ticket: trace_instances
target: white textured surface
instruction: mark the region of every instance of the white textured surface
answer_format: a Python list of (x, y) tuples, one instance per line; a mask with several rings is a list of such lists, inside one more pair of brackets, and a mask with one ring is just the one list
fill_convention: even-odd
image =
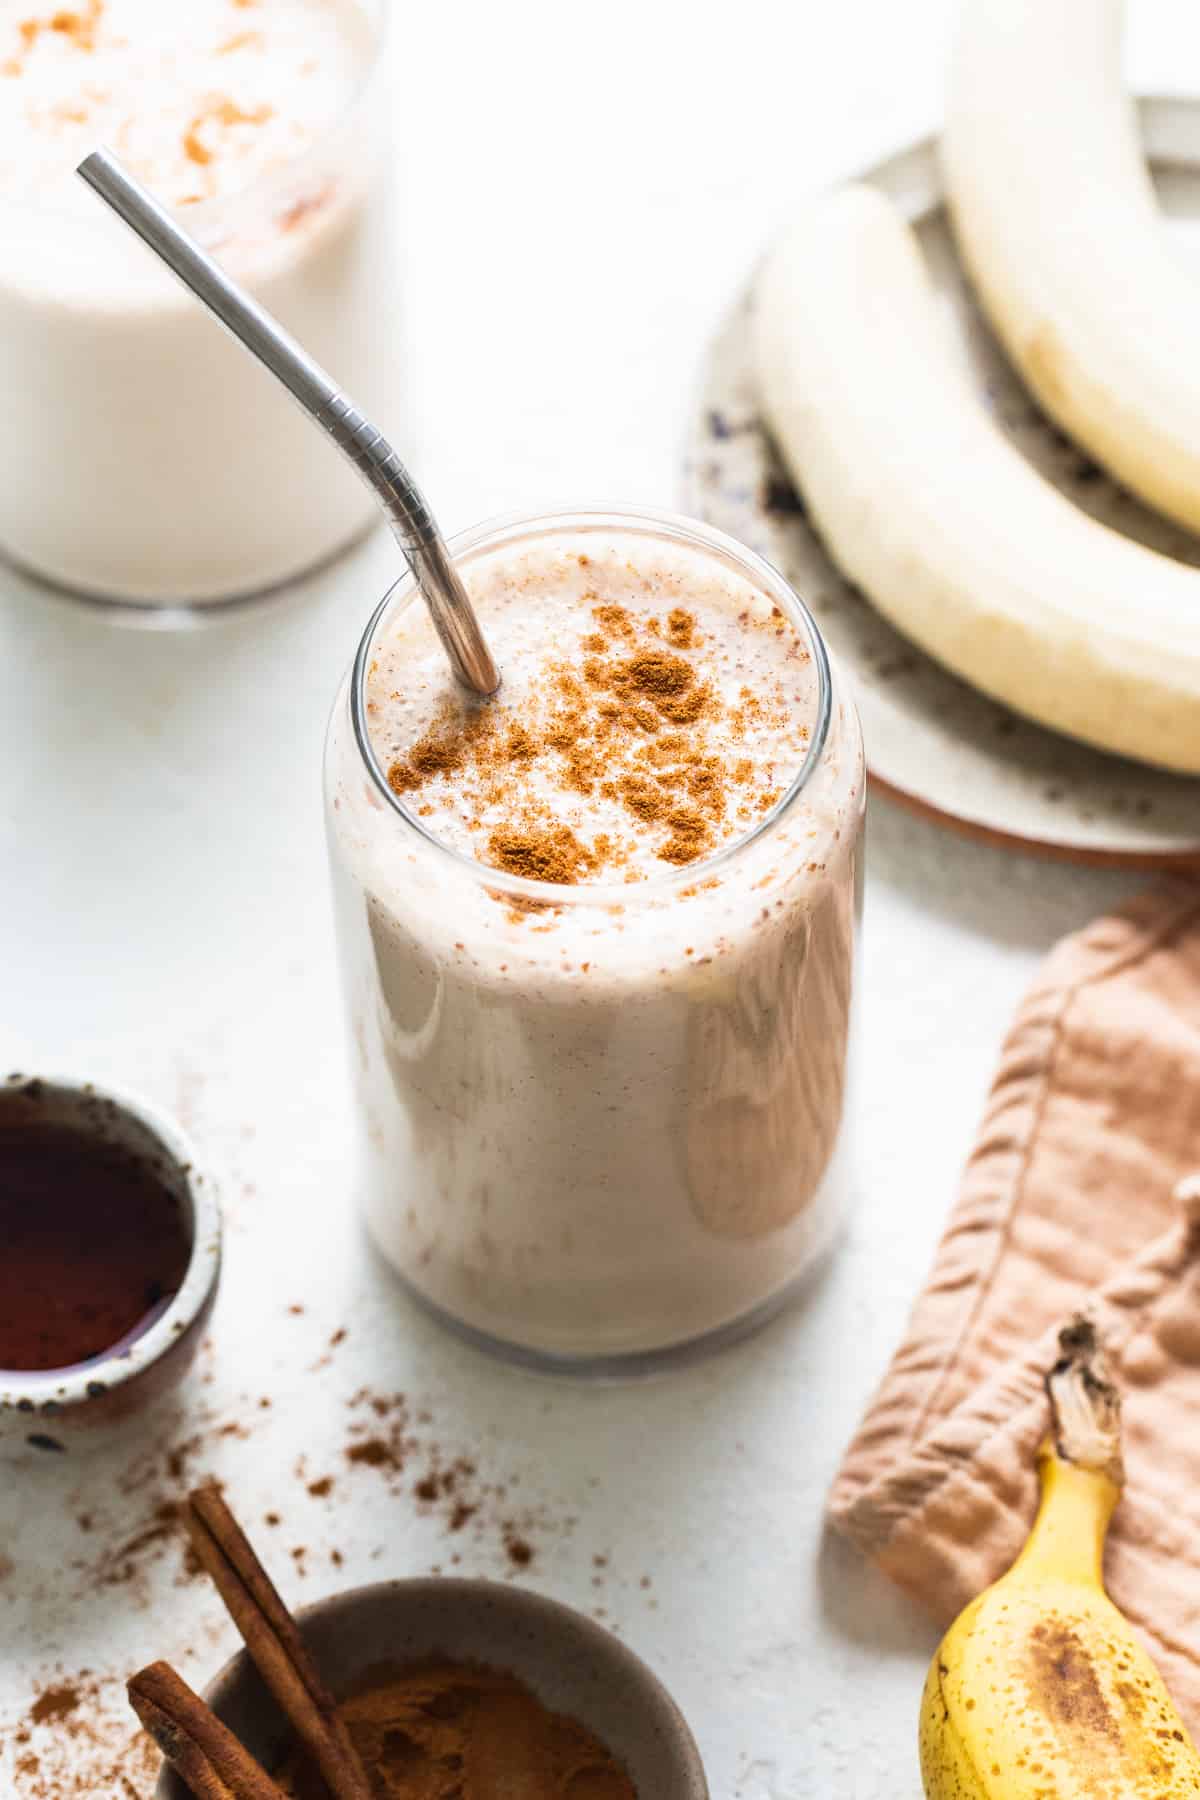
[[(293, 1599), (315, 1597), (338, 1582), (445, 1566), (505, 1575), (501, 1517), (522, 1521), (537, 1555), (524, 1580), (607, 1617), (661, 1671), (697, 1731), (716, 1800), (916, 1800), (915, 1715), (932, 1629), (821, 1532), (822, 1498), (839, 1453), (901, 1329), (949, 1201), (1006, 1021), (1038, 956), (1130, 884), (970, 847), (877, 804), (869, 833), (860, 1204), (849, 1239), (807, 1305), (726, 1358), (645, 1387), (577, 1391), (488, 1366), (411, 1313), (363, 1245), (349, 1203), (347, 1111), (316, 775), (325, 712), (343, 663), (395, 559), (380, 536), (288, 600), (192, 639), (126, 635), (4, 576), (0, 588), (0, 838), (5, 1064), (64, 1064), (135, 1084), (178, 1113), (228, 1180), (228, 1275), (191, 1407), (251, 1422), (247, 1437), (208, 1435), (189, 1472), (219, 1472)], [(676, 451), (702, 346), (795, 185), (846, 170), (934, 121), (949, 4), (748, 0), (713, 23), (692, 7), (617, 0), (571, 36), (572, 9), (525, 0), (504, 9), (455, 3), (414, 9), (401, 37), (409, 303), (402, 344), (414, 407), (406, 441), (449, 529), (503, 509), (575, 498), (669, 504), (676, 494)], [(122, 1461), (0, 1477), (0, 1784), (27, 1800), (38, 1781), (11, 1772), (16, 1753), (47, 1752), (43, 1773), (89, 1753), (81, 1743), (14, 1745), (13, 1728), (55, 1664), (108, 1678), (164, 1654), (201, 1682), (234, 1642), (205, 1586), (179, 1581), (177, 1552), (138, 1554), (139, 1579), (107, 1588), (96, 1577), (155, 1501), (153, 1485), (122, 1495)], [(348, 1397), (361, 1385), (405, 1392), (434, 1418), (415, 1432), (479, 1463), (478, 1483), (517, 1484), (449, 1539), (443, 1507), (424, 1517), (410, 1492), (423, 1458), (399, 1481), (345, 1462)], [(1183, 86), (1200, 68), (1200, 22), (1188, 29), (1170, 0), (1143, 0), (1131, 68), (1140, 85)], [(291, 1471), (303, 1451), (309, 1476), (336, 1475), (332, 1497), (313, 1499)], [(100, 1758), (86, 1791), (131, 1799)], [(116, 1747), (127, 1734), (116, 1683), (103, 1687)], [(302, 1575), (286, 1552), (307, 1545)]]

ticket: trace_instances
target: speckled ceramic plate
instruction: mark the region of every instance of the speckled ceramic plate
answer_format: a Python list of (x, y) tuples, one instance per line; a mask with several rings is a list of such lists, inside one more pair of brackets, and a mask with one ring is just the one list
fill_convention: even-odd
[[(971, 689), (898, 633), (833, 569), (760, 422), (748, 354), (748, 298), (737, 307), (712, 347), (687, 445), (686, 504), (693, 513), (745, 541), (780, 567), (811, 607), (831, 648), (851, 677), (861, 713), (873, 782), (898, 800), (977, 836), (1083, 861), (1200, 868), (1200, 780), (1177, 777), (1087, 747), (1036, 726)], [(1041, 416), (1005, 360), (965, 288), (944, 212), (935, 143), (931, 138), (863, 174), (896, 202), (918, 231), (946, 318), (998, 420), (1025, 456), (1085, 511), (1158, 550), (1200, 567), (1200, 539), (1157, 517), (1116, 486)], [(1149, 99), (1139, 104), (1142, 129), (1161, 203), (1185, 254), (1195, 257), (1200, 278), (1200, 101)]]

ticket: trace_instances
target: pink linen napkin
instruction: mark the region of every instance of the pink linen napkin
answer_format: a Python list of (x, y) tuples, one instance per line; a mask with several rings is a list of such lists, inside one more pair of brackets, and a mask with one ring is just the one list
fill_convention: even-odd
[(1200, 1728), (1200, 1182), (1187, 1179), (1200, 1169), (1200, 886), (1180, 882), (1156, 890), (1062, 942), (1044, 963), (1012, 1026), (962, 1187), (903, 1343), (844, 1460), (828, 1501), (831, 1524), (944, 1623), (1011, 1563), (1027, 1532), (1037, 1502), (1033, 1455), (1048, 1422), (1041, 1375), (1054, 1359), (1057, 1328), (1081, 1307), (1096, 1319), (1123, 1391), (1127, 1484), (1110, 1537), (1107, 1572), (1112, 1597), (1141, 1629), (1182, 1711)]

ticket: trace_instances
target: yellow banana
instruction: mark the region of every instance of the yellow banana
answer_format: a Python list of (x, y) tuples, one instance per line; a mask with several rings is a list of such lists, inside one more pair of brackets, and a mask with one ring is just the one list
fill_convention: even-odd
[(1104, 1540), (1122, 1485), (1119, 1403), (1090, 1325), (1081, 1320), (1061, 1334), (1062, 1357), (1047, 1379), (1054, 1419), (1053, 1437), (1038, 1453), (1042, 1498), (1033, 1531), (1012, 1569), (966, 1608), (948, 1632), (930, 1666), (921, 1711), (919, 1755), (927, 1800), (1192, 1800), (1200, 1796), (1200, 1758), (1155, 1667), (1104, 1588), (1101, 1571)]

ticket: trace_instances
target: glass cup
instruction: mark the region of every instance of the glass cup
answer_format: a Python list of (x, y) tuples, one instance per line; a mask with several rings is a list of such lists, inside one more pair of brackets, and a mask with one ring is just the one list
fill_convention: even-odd
[(366, 730), (365, 683), (375, 644), (419, 601), (410, 578), (399, 581), (374, 614), (334, 705), (326, 752), (327, 824), (364, 1160), (363, 1197), (370, 1233), (415, 1295), (462, 1334), (491, 1349), (533, 1364), (596, 1373), (640, 1370), (743, 1334), (779, 1308), (832, 1238), (848, 1197), (848, 1105), (861, 887), (864, 772), (860, 726), (809, 612), (775, 569), (722, 533), (667, 514), (587, 511), (485, 523), (451, 545), (469, 587), (475, 559), (554, 537), (584, 552), (597, 533), (617, 535), (635, 563), (640, 545), (697, 551), (747, 580), (794, 621), (813, 656), (820, 686), (807, 757), (786, 793), (748, 834), (706, 860), (622, 886), (550, 884), (501, 873), (439, 842), (387, 782)]
[[(5, 430), (0, 456), (0, 552), (48, 584), (110, 605), (126, 622), (194, 624), (215, 604), (256, 595), (319, 564), (365, 530), (376, 512), (371, 494), (287, 396), (81, 183), (65, 179), (60, 209), (0, 199), (0, 390), (5, 394)], [(399, 427), (396, 357), (398, 258), (386, 80), (387, 0), (346, 0), (367, 37), (362, 84), (335, 128), (308, 150), (227, 197), (200, 200), (179, 210), (187, 229), (286, 326), (385, 430)]]

